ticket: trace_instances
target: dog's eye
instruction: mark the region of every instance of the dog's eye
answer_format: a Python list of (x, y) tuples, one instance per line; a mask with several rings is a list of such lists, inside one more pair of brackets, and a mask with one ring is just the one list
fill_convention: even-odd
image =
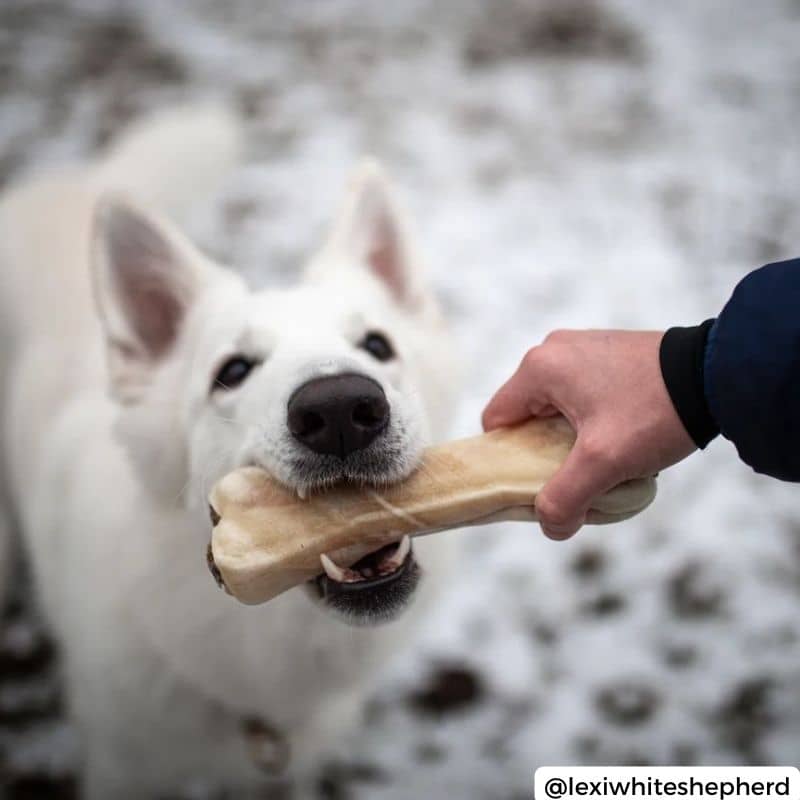
[(380, 361), (387, 361), (394, 357), (395, 353), (393, 348), (387, 337), (380, 332), (368, 332), (358, 346), (371, 354), (375, 358)]
[(215, 377), (212, 386), (212, 391), (216, 389), (229, 390), (237, 387), (246, 379), (254, 367), (256, 363), (242, 356), (234, 356), (226, 361), (220, 368)]

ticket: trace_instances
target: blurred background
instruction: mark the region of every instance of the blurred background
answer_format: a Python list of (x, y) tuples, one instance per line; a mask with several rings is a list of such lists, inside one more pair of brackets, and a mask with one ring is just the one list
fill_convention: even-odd
[[(800, 255), (800, 1), (474, 0), (325, 1), (0, 0), (0, 185), (27, 170), (91, 155), (125, 122), (144, 111), (194, 99), (223, 98), (236, 104), (247, 122), (250, 153), (219, 199), (194, 220), (192, 234), (208, 251), (263, 283), (290, 283), (323, 234), (354, 161), (366, 152), (384, 159), (411, 213), (430, 272), (459, 338), (467, 369), (462, 406), (453, 410), (455, 436), (477, 432), (481, 407), (527, 349), (555, 327), (611, 326), (660, 328), (715, 316), (739, 278), (762, 263)], [(587, 529), (568, 544), (549, 543), (533, 528), (502, 526), (464, 533), (460, 570), (420, 639), (391, 668), (369, 706), (366, 725), (343, 750), (341, 760), (319, 765), (319, 798), (462, 798), (518, 800), (532, 796), (533, 768), (543, 764), (800, 765), (800, 501), (796, 488), (757, 477), (738, 462), (731, 444), (721, 441), (661, 477), (659, 498), (646, 515), (612, 529)], [(21, 573), (0, 629), (0, 794), (12, 799), (74, 797), (76, 735), (61, 715), (57, 655), (45, 637)]]

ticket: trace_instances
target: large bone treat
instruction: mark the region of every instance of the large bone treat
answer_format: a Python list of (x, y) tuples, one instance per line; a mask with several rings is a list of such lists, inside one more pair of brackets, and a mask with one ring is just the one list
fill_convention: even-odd
[[(349, 485), (338, 486), (302, 499), (257, 467), (243, 467), (228, 474), (215, 485), (209, 498), (214, 526), (208, 564), (227, 591), (245, 604), (261, 603), (322, 573), (320, 556), (327, 553), (340, 565), (349, 566), (370, 553), (407, 535), (415, 536), (498, 520), (535, 520), (535, 496), (564, 461), (576, 436), (564, 417), (531, 420), (515, 428), (504, 429), (426, 449), (420, 466), (403, 482), (383, 488)], [(619, 522), (645, 509), (655, 497), (656, 485), (653, 477), (625, 482), (597, 499), (586, 520), (591, 523)]]

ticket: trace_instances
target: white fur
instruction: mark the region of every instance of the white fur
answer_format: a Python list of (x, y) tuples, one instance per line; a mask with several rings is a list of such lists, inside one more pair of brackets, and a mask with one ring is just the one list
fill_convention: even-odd
[[(205, 551), (210, 532), (205, 498), (212, 481), (240, 463), (260, 463), (289, 485), (306, 489), (291, 464), (297, 446), (285, 431), (287, 397), (306, 379), (331, 372), (358, 371), (380, 382), (390, 402), (399, 455), (393, 480), (411, 470), (423, 445), (440, 430), (448, 414), (454, 375), (447, 336), (408, 243), (406, 227), (378, 167), (369, 162), (356, 175), (333, 233), (296, 289), (251, 293), (237, 276), (200, 255), (160, 214), (164, 209), (178, 216), (198, 191), (210, 192), (237, 154), (239, 136), (234, 122), (217, 110), (169, 113), (133, 129), (103, 162), (30, 181), (8, 192), (0, 204), (0, 325), (12, 359), (4, 367), (3, 430), (8, 495), (20, 521), (46, 615), (63, 648), (70, 709), (86, 738), (86, 796), (92, 800), (162, 796), (193, 777), (216, 781), (243, 796), (260, 781), (239, 729), (243, 716), (262, 716), (289, 736), (293, 750), (292, 770), (300, 772), (347, 720), (391, 653), (406, 643), (410, 626), (424, 614), (447, 543), (431, 540), (417, 548), (428, 579), (402, 620), (382, 628), (348, 629), (296, 589), (259, 608), (244, 607), (218, 591), (205, 567)], [(148, 268), (181, 309), (179, 333), (164, 351), (143, 345), (126, 310), (118, 260), (136, 252), (142, 240), (163, 241)], [(241, 388), (230, 392), (208, 391), (221, 359), (242, 349), (263, 361)], [(383, 364), (354, 346), (359, 338), (373, 326), (390, 334), (401, 357)], [(91, 237), (93, 211), (109, 189), (116, 194), (101, 204)]]

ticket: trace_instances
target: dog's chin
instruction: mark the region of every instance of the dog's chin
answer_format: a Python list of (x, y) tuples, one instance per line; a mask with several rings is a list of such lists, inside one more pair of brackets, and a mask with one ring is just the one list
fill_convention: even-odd
[[(422, 571), (409, 540), (384, 547), (366, 556), (355, 564), (343, 567), (332, 562), (327, 563), (324, 571), (305, 586), (313, 601), (347, 624), (360, 627), (383, 624), (394, 620), (409, 606), (422, 575)], [(292, 471), (296, 490), (301, 494), (318, 492), (340, 483), (353, 483), (364, 486), (383, 487), (404, 480), (412, 471), (418, 460), (391, 447), (374, 448), (370, 447), (341, 459), (336, 457), (301, 455), (295, 460)]]

